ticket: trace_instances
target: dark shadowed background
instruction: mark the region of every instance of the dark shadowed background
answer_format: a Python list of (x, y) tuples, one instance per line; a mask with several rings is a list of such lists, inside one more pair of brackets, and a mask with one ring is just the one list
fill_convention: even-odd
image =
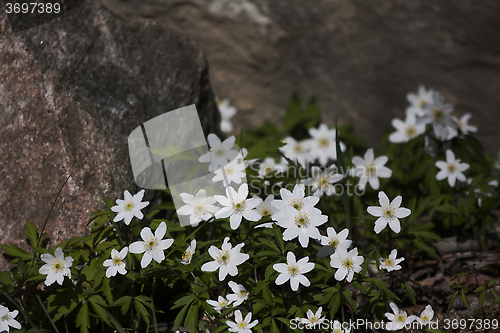
[(99, 0), (113, 11), (122, 15), (155, 18), (193, 39), (201, 47), (208, 59), (212, 87), (219, 98), (230, 98), (240, 112), (233, 119), (236, 134), (241, 127), (256, 126), (266, 118), (279, 123), (292, 92), (298, 92), (302, 97), (317, 96), (327, 124), (332, 125), (337, 114), (340, 121), (353, 123), (357, 132), (370, 142), (379, 140), (382, 134), (391, 128), (390, 122), (393, 117), (404, 118), (407, 92), (416, 91), (419, 84), (441, 91), (447, 101), (456, 104), (455, 114), (472, 113), (471, 123), (478, 126), (477, 138), (495, 155), (499, 148), (500, 98), (500, 2), (495, 0), (476, 1), (363, 0), (151, 0)]

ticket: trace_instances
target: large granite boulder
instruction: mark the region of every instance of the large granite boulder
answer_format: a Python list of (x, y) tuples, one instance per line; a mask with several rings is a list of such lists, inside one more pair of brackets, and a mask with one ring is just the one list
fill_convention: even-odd
[(373, 146), (387, 130), (391, 129), (391, 119), (395, 117), (403, 118), (407, 103), (405, 96), (407, 92), (416, 91), (419, 84), (439, 90), (449, 102), (456, 103), (456, 114), (472, 113), (471, 123), (479, 126), (477, 137), (495, 154), (499, 148), (500, 102), (500, 1), (494, 0), (475, 1), (427, 0), (192, 0), (100, 0), (112, 10), (131, 16), (155, 17), (195, 39), (204, 50), (210, 63), (212, 84), (216, 93), (222, 98), (229, 97), (240, 111), (233, 119), (237, 132), (241, 127), (258, 125), (266, 118), (281, 124), (285, 108), (293, 92), (298, 92), (304, 97), (316, 95), (324, 113), (324, 121), (333, 126), (336, 114), (341, 122), (352, 122), (358, 132)]
[(111, 12), (96, 1), (84, 0), (79, 6), (60, 18), (34, 28), (15, 33), (11, 33), (6, 17), (0, 12), (0, 243), (12, 243), (23, 246), (24, 238), (22, 231), (25, 219), (30, 219), (41, 228), (59, 188), (71, 172), (72, 176), (64, 188), (54, 209), (46, 230), (53, 243), (87, 232), (86, 224), (92, 211), (102, 209), (101, 192), (114, 199), (122, 197), (125, 189), (136, 191), (129, 158), (127, 139), (132, 130), (148, 120), (166, 112), (195, 103), (205, 134), (218, 130), (219, 116), (209, 82), (207, 64), (201, 51), (190, 41), (153, 20), (123, 18)]

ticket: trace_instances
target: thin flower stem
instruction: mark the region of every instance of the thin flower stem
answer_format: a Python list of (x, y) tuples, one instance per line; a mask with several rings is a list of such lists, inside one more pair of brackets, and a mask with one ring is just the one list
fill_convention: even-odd
[(35, 332), (39, 333), (38, 329), (37, 328), (34, 324), (31, 319), (27, 314), (24, 309), (24, 307), (21, 300), (20, 304), (19, 304), (7, 294), (4, 294), (4, 296), (16, 306), (23, 315), (26, 320), (28, 321), (35, 331)]
[(199, 286), (204, 287), (206, 286), (198, 280), (194, 274), (192, 270), (191, 272), (190, 272), (193, 277)]
[(53, 327), (56, 332), (56, 333), (60, 333), (59, 332), (55, 324), (49, 314), (39, 295), (36, 295), (37, 298), (42, 308), (46, 315)]
[(153, 281), (151, 298), (151, 302), (153, 309), (152, 311), (153, 319), (155, 333), (158, 333), (157, 323), (156, 316), (156, 312), (154, 303), (154, 299), (156, 284), (156, 279), (154, 276)]

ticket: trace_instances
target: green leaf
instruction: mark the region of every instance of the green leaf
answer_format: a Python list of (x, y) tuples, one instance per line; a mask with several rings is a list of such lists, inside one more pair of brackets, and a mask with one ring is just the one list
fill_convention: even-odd
[(13, 281), (11, 275), (12, 274), (8, 271), (0, 271), (0, 283), (4, 285), (9, 287), (13, 287)]
[(38, 239), (38, 235), (36, 226), (28, 219), (27, 218), (25, 228), (23, 231), (23, 232), (27, 237), (29, 241), (32, 248), (37, 247)]
[(198, 319), (198, 314), (199, 308), (198, 304), (193, 302), (186, 316), (184, 326), (187, 327), (189, 326), (190, 330), (190, 332), (198, 332), (198, 328), (197, 330), (199, 320)]
[(270, 240), (260, 237), (259, 236), (258, 241), (261, 243), (278, 252), (280, 252), (279, 248), (278, 247), (275, 243), (270, 241)]
[(469, 311), (469, 309), (470, 309), (468, 300), (467, 299), (465, 292), (465, 289), (462, 289), (461, 292), (461, 298), (463, 302)]
[(122, 326), (121, 325), (113, 315), (105, 308), (103, 308), (103, 312), (104, 311), (111, 322), (114, 328), (120, 333), (126, 333)]
[(284, 242), (282, 234), (279, 227), (274, 223), (272, 223), (272, 230), (275, 238), (277, 242), (282, 254), (284, 254)]
[(185, 317), (187, 311), (191, 303), (191, 302), (188, 303), (184, 305), (184, 306), (178, 314), (174, 322), (174, 330), (178, 329), (181, 325)]
[(149, 318), (149, 314), (147, 310), (144, 305), (139, 302), (138, 300), (134, 299), (134, 307), (136, 310), (136, 312), (141, 314), (145, 322), (149, 325), (150, 321)]
[(33, 259), (33, 255), (23, 250), (17, 246), (13, 244), (11, 245), (4, 244), (0, 244), (0, 248), (5, 252), (5, 254), (28, 261)]
[[(494, 298), (500, 306), (500, 297), (495, 291), (491, 290), (490, 291), (492, 294)], [(494, 306), (494, 300), (492, 303), (492, 306)]]
[(76, 327), (80, 327), (80, 332), (83, 333), (89, 333), (88, 328), (90, 328), (90, 323), (87, 303), (83, 303), (82, 307), (78, 313), (76, 320)]
[(413, 288), (406, 282), (404, 284), (404, 288), (407, 292), (408, 296), (413, 304), (416, 305), (415, 294), (416, 296), (416, 294)]
[(328, 305), (328, 306), (330, 309), (330, 314), (331, 318), (333, 318), (337, 312), (340, 306), (341, 300), (341, 295), (343, 295), (339, 292), (336, 292), (333, 296)]
[[(103, 308), (99, 304), (94, 301), (90, 300), (90, 302), (92, 306), (94, 311), (100, 319), (110, 326), (112, 326), (106, 313)], [(98, 295), (94, 295), (91, 297), (96, 296)]]
[(192, 294), (183, 297), (177, 300), (171, 308), (172, 309), (178, 308), (185, 305), (186, 304), (190, 303), (192, 301), (196, 298), (194, 294), (193, 296)]
[(448, 304), (447, 311), (445, 312), (449, 312), (453, 302), (456, 297), (460, 291), (459, 290), (455, 292), (450, 299)]

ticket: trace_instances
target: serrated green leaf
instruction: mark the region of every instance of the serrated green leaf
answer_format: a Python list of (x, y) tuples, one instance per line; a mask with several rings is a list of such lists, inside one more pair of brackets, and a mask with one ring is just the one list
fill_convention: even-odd
[(90, 328), (90, 323), (87, 303), (84, 303), (78, 313), (76, 320), (76, 327), (80, 327), (80, 332), (83, 333), (88, 333), (88, 328)]

